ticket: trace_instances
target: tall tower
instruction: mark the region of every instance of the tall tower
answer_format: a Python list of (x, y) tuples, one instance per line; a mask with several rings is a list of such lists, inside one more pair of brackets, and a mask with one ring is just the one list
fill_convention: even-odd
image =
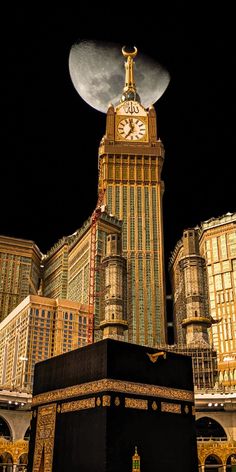
[(207, 280), (205, 259), (199, 254), (199, 246), (198, 231), (193, 229), (185, 230), (183, 236), (183, 256), (180, 261), (180, 265), (183, 275), (185, 298), (185, 304), (186, 308), (185, 317), (182, 321), (182, 325), (186, 330), (186, 343), (188, 347), (197, 348), (209, 348), (210, 346), (209, 342), (208, 329), (212, 324), (212, 321), (209, 312), (208, 300), (205, 294), (207, 293)]
[(170, 259), (170, 269), (173, 294), (174, 323), (175, 327), (175, 344), (171, 347), (175, 352), (190, 355), (192, 359), (194, 385), (199, 388), (213, 388), (217, 378), (217, 363), (216, 352), (212, 347), (209, 335), (209, 329), (214, 322), (209, 312), (207, 273), (205, 258), (201, 256), (199, 245), (199, 228), (193, 228), (184, 230), (183, 237), (178, 243)]
[(137, 48), (132, 52), (127, 52), (123, 47), (122, 52), (126, 59), (125, 66), (125, 84), (120, 102), (116, 107), (110, 105), (107, 112), (106, 131), (99, 148), (99, 191), (104, 191), (104, 202), (110, 212), (123, 221), (122, 229), (123, 255), (127, 260), (128, 282), (128, 311), (129, 341), (152, 346), (165, 342), (166, 334), (165, 306), (164, 267), (162, 201), (164, 185), (161, 179), (161, 174), (164, 158), (164, 148), (157, 134), (155, 109), (152, 105), (148, 110), (142, 106), (141, 101), (136, 89), (134, 78), (134, 58), (137, 53)]
[(105, 301), (104, 312), (105, 318), (101, 321), (100, 326), (103, 332), (103, 338), (107, 338), (107, 337), (119, 340), (124, 340), (124, 331), (128, 328), (126, 308), (126, 298), (127, 300), (126, 292), (127, 288), (126, 279), (126, 260), (121, 254), (121, 236), (118, 234), (111, 234), (107, 236), (107, 247), (106, 256), (102, 260), (102, 264), (105, 271)]

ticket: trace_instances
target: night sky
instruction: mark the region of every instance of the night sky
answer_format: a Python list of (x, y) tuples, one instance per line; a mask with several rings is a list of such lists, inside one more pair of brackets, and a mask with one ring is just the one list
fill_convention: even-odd
[[(235, 158), (234, 134), (235, 122), (235, 40), (233, 30), (229, 24), (232, 13), (214, 9), (214, 14), (201, 9), (201, 3), (191, 4), (188, 11), (185, 2), (162, 3), (156, 2), (157, 14), (145, 13), (140, 7), (136, 9), (123, 5), (117, 6), (117, 15), (98, 8), (63, 7), (26, 9), (15, 7), (2, 18), (4, 28), (1, 81), (1, 112), (3, 119), (1, 130), (1, 178), (0, 195), (1, 201), (0, 234), (35, 240), (42, 252), (46, 252), (60, 237), (73, 233), (93, 211), (97, 198), (97, 148), (105, 130), (105, 115), (93, 109), (82, 100), (74, 88), (69, 74), (68, 59), (71, 46), (77, 39), (94, 39), (117, 42), (126, 45), (133, 45), (165, 66), (171, 75), (171, 81), (165, 93), (155, 105), (157, 113), (159, 135), (166, 149), (163, 177), (165, 182), (164, 209), (165, 251), (167, 260), (184, 228), (193, 226), (207, 219), (236, 211), (234, 162)], [(88, 135), (88, 123), (93, 132)]]

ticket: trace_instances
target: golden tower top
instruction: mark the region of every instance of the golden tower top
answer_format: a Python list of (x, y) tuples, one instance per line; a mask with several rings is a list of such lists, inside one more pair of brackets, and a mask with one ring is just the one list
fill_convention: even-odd
[(125, 46), (122, 49), (122, 53), (125, 58), (127, 59), (125, 63), (125, 85), (123, 89), (123, 93), (120, 101), (122, 102), (132, 100), (140, 102), (140, 98), (136, 90), (136, 86), (134, 78), (134, 64), (133, 58), (136, 57), (138, 51), (136, 47), (135, 46), (133, 51), (126, 51)]

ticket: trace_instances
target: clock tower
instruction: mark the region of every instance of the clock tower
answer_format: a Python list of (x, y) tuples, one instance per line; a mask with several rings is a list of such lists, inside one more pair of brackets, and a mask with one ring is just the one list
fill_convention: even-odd
[(152, 346), (166, 342), (165, 293), (162, 200), (165, 185), (161, 179), (161, 174), (164, 158), (164, 148), (157, 134), (155, 107), (145, 109), (137, 92), (134, 77), (134, 58), (138, 52), (136, 48), (130, 53), (123, 47), (122, 52), (126, 60), (125, 65), (125, 84), (120, 102), (116, 107), (110, 105), (107, 112), (106, 131), (99, 148), (99, 192), (104, 195), (104, 204), (108, 207), (108, 211), (122, 220), (122, 252), (127, 261), (128, 283), (128, 325), (129, 341), (140, 344)]

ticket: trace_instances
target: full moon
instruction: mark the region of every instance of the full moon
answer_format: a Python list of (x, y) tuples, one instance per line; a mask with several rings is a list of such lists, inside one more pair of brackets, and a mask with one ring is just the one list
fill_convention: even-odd
[[(125, 77), (124, 58), (121, 51), (121, 45), (112, 43), (107, 43), (100, 41), (84, 40), (72, 45), (69, 56), (69, 70), (71, 79), (75, 88), (84, 101), (97, 110), (106, 113), (110, 103), (117, 106), (121, 97), (124, 85)], [(156, 61), (148, 56), (139, 52), (135, 60), (134, 75), (137, 91), (140, 97), (142, 105), (146, 108), (154, 104), (162, 95), (166, 89), (170, 80), (170, 76), (167, 70)]]

